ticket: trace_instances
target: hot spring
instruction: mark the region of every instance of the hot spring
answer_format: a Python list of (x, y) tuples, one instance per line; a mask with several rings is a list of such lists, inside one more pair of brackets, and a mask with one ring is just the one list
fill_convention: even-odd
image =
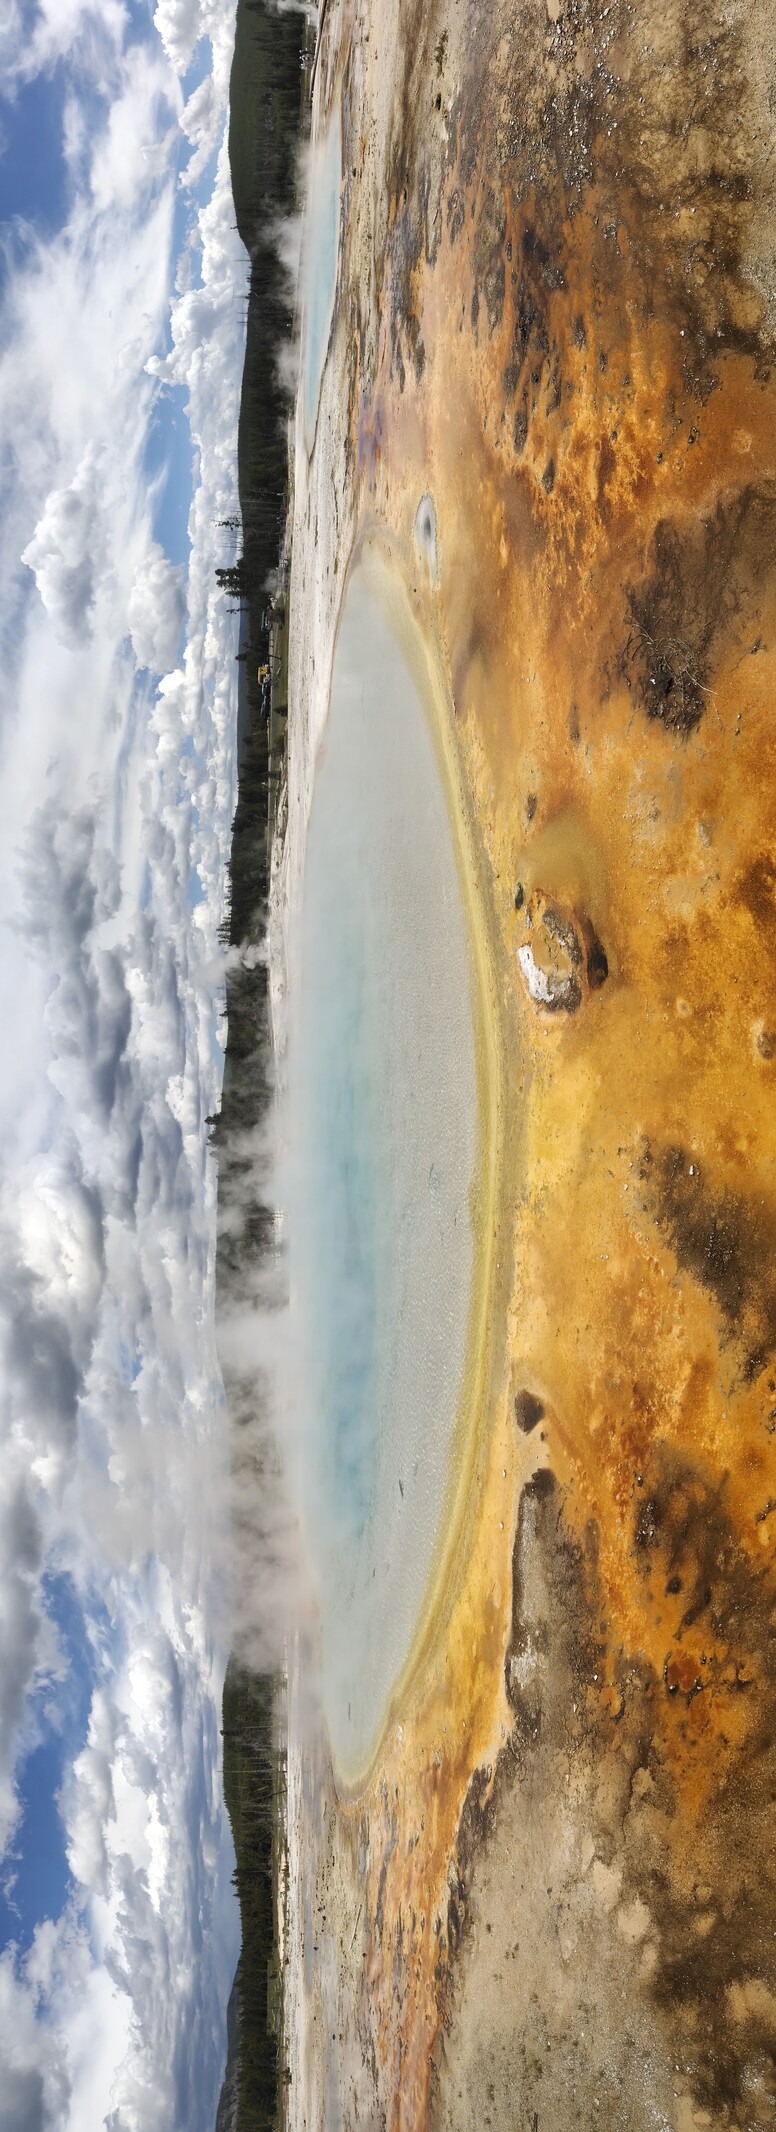
[(455, 799), (423, 637), (398, 577), (369, 551), (350, 576), (336, 646), (328, 718), (316, 769), (308, 836), (298, 947), (297, 998), (289, 1054), (290, 1113), (296, 1180), (291, 1219), (291, 1264), (305, 1424), (299, 1433), (299, 1490), (307, 1547), (320, 1608), (324, 1704), (335, 1761), (346, 1781), (363, 1774), (375, 1752), (393, 1689), (410, 1657), (450, 1515), (472, 1332), (476, 1177), (481, 1137), (477, 1058), (478, 994)]
[(340, 224), (341, 144), (341, 118), (337, 103), (327, 129), (311, 150), (308, 196), (302, 266), (302, 362), (304, 429), (308, 452), (313, 449), (320, 388), (325, 365), (335, 304)]

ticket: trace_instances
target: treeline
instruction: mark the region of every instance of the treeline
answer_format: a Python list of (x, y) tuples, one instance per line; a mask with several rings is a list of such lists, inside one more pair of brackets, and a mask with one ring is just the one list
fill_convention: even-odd
[[(283, 632), (282, 597), (273, 604), (267, 586), (277, 571), (283, 545), (288, 502), (288, 403), (279, 379), (278, 353), (292, 330), (292, 306), (274, 238), (278, 220), (295, 212), (299, 133), (306, 120), (306, 78), (302, 69), (309, 35), (301, 13), (279, 13), (264, 0), (238, 0), (230, 94), (229, 153), (237, 226), (250, 258), (246, 345), (239, 423), (238, 461), (241, 549), (234, 561), (218, 565), (218, 573), (241, 607), (238, 801), (234, 818), (224, 946), (260, 945), (265, 925), (270, 847), (272, 709), (271, 654)], [(217, 1282), (222, 1294), (238, 1289), (249, 1269), (271, 1247), (272, 1219), (269, 1209), (246, 1190), (255, 1154), (246, 1152), (247, 1140), (265, 1116), (270, 1093), (267, 976), (264, 960), (250, 958), (228, 973), (226, 991), (228, 1036), (220, 1113), (213, 1123), (213, 1143), (219, 1162), (219, 1205), (227, 1219), (220, 1224)]]
[(230, 88), (229, 152), (236, 223), (250, 260), (244, 370), (238, 432), (238, 473), (242, 550), (237, 566), (248, 614), (247, 676), (260, 709), (259, 668), (268, 662), (269, 644), (267, 583), (278, 564), (286, 513), (288, 465), (287, 446), (288, 400), (279, 376), (278, 352), (291, 333), (293, 298), (281, 265), (275, 236), (278, 222), (295, 211), (298, 138), (302, 113), (305, 25), (299, 13), (278, 13), (262, 0), (239, 0)]
[[(269, 868), (273, 725), (270, 662), (282, 630), (282, 596), (268, 592), (282, 554), (288, 503), (288, 401), (279, 380), (278, 355), (292, 328), (292, 304), (274, 238), (278, 220), (295, 212), (298, 139), (306, 118), (305, 58), (310, 36), (301, 13), (279, 13), (263, 0), (238, 0), (230, 96), (229, 155), (237, 226), (250, 259), (245, 355), (238, 440), (239, 553), (218, 565), (222, 585), (241, 608), (238, 732), (239, 768), (223, 945), (260, 947), (265, 927)], [(241, 1953), (229, 2010), (227, 2069), (217, 2117), (217, 2132), (273, 2132), (280, 2120), (281, 2058), (281, 2002), (274, 1899), (284, 1770), (276, 1746), (276, 1685), (273, 1675), (250, 1673), (232, 1661), (226, 1674), (223, 1707), (225, 1793), (233, 1831), (242, 1934)], [(265, 959), (249, 957), (228, 972), (226, 990), (228, 1033), (220, 1114), (211, 1122), (219, 1179), (219, 1225), (216, 1280), (217, 1316), (250, 1285), (249, 1276), (273, 1249), (273, 1216), (265, 1194), (256, 1188), (255, 1139), (267, 1112), (271, 1091), (267, 974)], [(248, 1420), (256, 1386), (226, 1381), (231, 1426), (239, 1431)]]
[(272, 1677), (251, 1675), (231, 1661), (226, 1677), (223, 1702), (224, 1774), (225, 1795), (232, 1826), (236, 1857), (234, 1883), (241, 1907), (242, 1947), (230, 2007), (229, 2061), (215, 2132), (271, 2132), (278, 2122), (281, 2067), (281, 1982), (275, 1930), (276, 1885), (284, 1782), (283, 1760), (276, 1743), (275, 1693)]
[[(218, 565), (222, 580), (241, 605), (238, 801), (234, 821), (224, 945), (261, 944), (268, 894), (271, 724), (270, 639), (282, 619), (273, 609), (267, 585), (277, 571), (283, 545), (288, 499), (288, 404), (279, 380), (278, 352), (292, 330), (292, 310), (274, 236), (278, 220), (295, 212), (298, 140), (307, 102), (302, 66), (308, 32), (301, 13), (278, 13), (264, 0), (238, 0), (230, 95), (229, 154), (237, 226), (250, 258), (246, 345), (239, 423), (238, 456), (241, 550), (235, 561)], [(219, 1200), (241, 1208), (245, 1166), (239, 1144), (264, 1116), (268, 1099), (267, 977), (264, 962), (230, 971), (226, 991), (228, 1037), (221, 1108), (212, 1137), (219, 1160)], [(260, 1256), (269, 1245), (271, 1222), (267, 1210), (257, 1206), (242, 1237), (239, 1222), (224, 1225), (217, 1273), (221, 1284), (245, 1271), (245, 1255)]]

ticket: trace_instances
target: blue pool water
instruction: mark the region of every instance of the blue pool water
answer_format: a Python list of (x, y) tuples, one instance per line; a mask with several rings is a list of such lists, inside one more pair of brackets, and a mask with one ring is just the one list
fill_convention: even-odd
[(302, 360), (304, 421), (307, 449), (311, 452), (314, 439), (320, 386), (327, 353), (335, 300), (339, 243), (341, 164), (341, 130), (339, 108), (337, 104), (325, 135), (313, 147), (311, 155), (302, 265)]
[(291, 1136), (297, 1157), (290, 1246), (305, 1410), (300, 1436), (300, 1496), (322, 1623), (324, 1699), (335, 1758), (346, 1776), (364, 1769), (377, 1742), (390, 1692), (410, 1652), (440, 1534), (468, 1339), (473, 1249), (470, 1195), (477, 1150), (477, 1085), (469, 940), (446, 793), (424, 698), (422, 641), (406, 600), (374, 560), (351, 577), (336, 649), (328, 722), (316, 772), (303, 887), (296, 1012), (290, 1049)]

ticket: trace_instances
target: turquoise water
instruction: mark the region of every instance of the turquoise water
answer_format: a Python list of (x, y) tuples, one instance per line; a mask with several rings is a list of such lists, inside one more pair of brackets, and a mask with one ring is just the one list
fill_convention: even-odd
[(303, 249), (302, 288), (302, 359), (304, 422), (307, 447), (311, 452), (314, 439), (320, 386), (327, 354), (336, 290), (340, 218), (341, 142), (340, 113), (337, 105), (325, 134), (311, 152), (307, 207)]
[(469, 945), (447, 803), (427, 716), (409, 660), (424, 656), (406, 601), (397, 618), (389, 613), (383, 575), (357, 570), (351, 579), (337, 645), (327, 728), (317, 767), (308, 840), (299, 949), (298, 1006), (290, 1050), (291, 1133), (296, 1159), (291, 1250), (305, 1416), (300, 1438), (300, 1490), (307, 1544), (322, 1615), (324, 1700), (335, 1757), (344, 1775), (364, 1768), (376, 1743), (391, 1688), (410, 1651), (438, 1541), (466, 1354), (473, 1254), (469, 1199), (477, 1145), (477, 1092)]

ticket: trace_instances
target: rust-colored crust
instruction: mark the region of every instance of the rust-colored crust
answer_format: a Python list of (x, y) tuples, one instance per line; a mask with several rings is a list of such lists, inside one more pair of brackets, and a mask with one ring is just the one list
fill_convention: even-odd
[[(477, 1973), (494, 1845), (510, 1839), (503, 1888), (518, 1902), (517, 1852), (544, 1811), (533, 1779), (522, 1822), (505, 1806), (535, 1758), (548, 1787), (583, 1769), (590, 1835), (616, 1879), (620, 1932), (661, 2063), (680, 2051), (682, 2072), (662, 2120), (623, 2102), (545, 2123), (696, 2126), (774, 2123), (770, 2060), (776, 2024), (772, 1806), (776, 1755), (773, 1547), (776, 1524), (776, 443), (772, 362), (773, 125), (763, 82), (773, 26), (760, 6), (581, 4), (442, 7), (381, 7), (368, 38), (355, 17), (344, 50), (347, 222), (338, 329), (359, 513), (382, 519), (410, 558), (419, 499), (429, 491), (437, 517), (438, 588), (417, 579), (445, 651), (461, 767), (479, 840), (483, 915), (498, 983), (505, 1066), (504, 1192), (489, 1394), (455, 1577), (427, 1653), (364, 1797), (331, 1808), (339, 1859), (365, 1932), (359, 2021), (389, 2126), (466, 2125), (466, 1980)], [(551, 1679), (539, 1698), (556, 1748), (538, 1747), (519, 1663), (526, 1646), (512, 1561), (530, 1502), (534, 1548), (549, 1567), (546, 1616), (579, 1693), (571, 1716)], [(535, 2019), (520, 1966), (488, 1998), (518, 2039)], [(521, 2096), (493, 2104), (492, 2123), (539, 2124), (536, 2077), (519, 2052)], [(396, 80), (389, 121), (376, 117), (380, 41)], [(653, 1805), (638, 1827), (612, 1808), (636, 1781)], [(555, 1477), (531, 1497), (522, 1491), (545, 1463)], [(537, 967), (562, 994), (542, 1000)]]

